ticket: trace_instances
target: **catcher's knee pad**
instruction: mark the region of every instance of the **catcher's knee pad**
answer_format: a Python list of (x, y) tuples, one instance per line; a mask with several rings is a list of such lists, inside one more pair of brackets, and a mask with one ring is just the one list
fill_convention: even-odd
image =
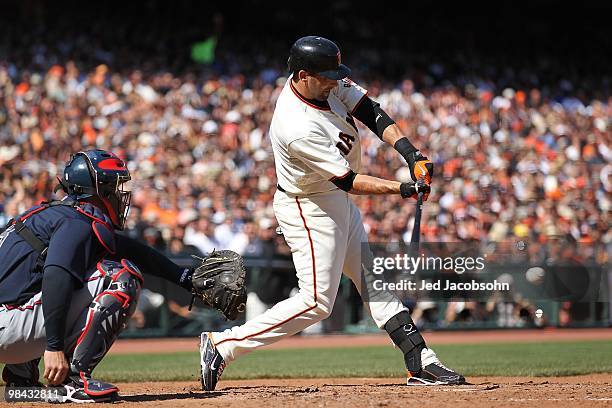
[(405, 364), (407, 369), (412, 372), (417, 372), (421, 370), (421, 352), (426, 346), (425, 342), (407, 311), (403, 311), (394, 316), (385, 324), (384, 328), (388, 333), (395, 345), (397, 345), (404, 354)]
[(104, 290), (95, 297), (89, 308), (85, 325), (82, 332), (77, 341), (71, 363), (71, 371), (78, 373), (82, 372), (89, 374), (101, 360), (122, 330), (126, 328), (129, 320), (136, 308), (139, 295), (144, 280), (141, 273), (135, 265), (126, 259), (122, 259), (120, 263), (112, 261), (103, 260), (98, 265), (98, 269), (104, 276)]

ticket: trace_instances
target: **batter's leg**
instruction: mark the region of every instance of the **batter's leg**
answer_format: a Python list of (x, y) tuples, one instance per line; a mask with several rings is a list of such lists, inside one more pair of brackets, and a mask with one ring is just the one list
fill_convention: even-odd
[(362, 223), (361, 216), (356, 206), (351, 203), (351, 217), (349, 239), (347, 247), (347, 256), (344, 264), (343, 271), (354, 283), (362, 296), (364, 303), (378, 327), (387, 331), (393, 342), (403, 353), (408, 375), (408, 384), (414, 383), (427, 385), (448, 384), (465, 384), (465, 378), (459, 374), (441, 364), (433, 350), (427, 347), (425, 341), (411, 318), (408, 310), (395, 295), (389, 292), (374, 290), (372, 281), (379, 278), (364, 265), (371, 265), (368, 259), (371, 255), (367, 246), (368, 238)]
[(223, 332), (212, 333), (212, 340), (216, 348), (226, 363), (256, 348), (270, 344), (292, 335), (329, 316), (336, 297), (341, 275), (342, 266), (345, 257), (348, 228), (347, 200), (345, 194), (332, 194), (315, 200), (291, 197), (283, 193), (277, 192), (274, 203), (275, 213), (287, 243), (292, 251), (294, 264), (298, 279), (299, 293), (277, 304), (263, 314), (252, 319), (240, 326), (236, 326)]
[(364, 305), (368, 310), (377, 326), (382, 329), (390, 318), (400, 313), (408, 310), (395, 295), (389, 292), (373, 290), (373, 281), (380, 278), (363, 266), (365, 257), (370, 256), (369, 252), (361, 254), (363, 250), (367, 248), (368, 239), (367, 234), (364, 228), (359, 210), (354, 203), (351, 202), (349, 211), (350, 217), (350, 223), (347, 248), (347, 255), (343, 267), (343, 271), (353, 282), (362, 297), (364, 301)]
[(243, 324), (219, 333), (202, 333), (200, 344), (200, 370), (202, 389), (209, 391), (214, 390), (222, 374), (226, 364), (239, 356), (292, 335), (329, 316), (335, 300), (341, 276), (342, 265), (345, 257), (348, 232), (348, 201), (345, 192), (324, 194), (313, 199), (292, 197), (277, 191), (274, 201), (274, 210), (286, 241), (292, 251), (294, 264), (298, 280), (299, 290), (297, 294), (279, 303), (261, 315)]

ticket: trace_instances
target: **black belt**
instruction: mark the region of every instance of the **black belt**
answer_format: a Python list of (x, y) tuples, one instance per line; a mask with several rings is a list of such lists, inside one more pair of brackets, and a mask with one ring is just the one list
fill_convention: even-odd
[(283, 188), (278, 184), (277, 185), (277, 189), (282, 192), (286, 193), (286, 190)]

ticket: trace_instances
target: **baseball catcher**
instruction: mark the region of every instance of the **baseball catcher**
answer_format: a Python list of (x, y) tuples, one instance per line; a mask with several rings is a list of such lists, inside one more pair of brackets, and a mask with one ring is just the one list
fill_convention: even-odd
[(119, 391), (115, 385), (92, 379), (92, 372), (104, 357), (135, 311), (141, 289), (144, 281), (142, 271), (161, 277), (182, 287), (211, 307), (218, 309), (229, 319), (234, 319), (245, 305), (245, 272), (240, 256), (230, 251), (217, 251), (200, 260), (200, 264), (192, 268), (182, 268), (154, 249), (121, 233), (129, 210), (131, 194), (124, 186), (131, 178), (125, 163), (113, 154), (102, 150), (92, 150), (75, 153), (67, 164), (57, 189), (66, 192), (66, 198), (41, 203), (13, 220), (0, 232), (0, 362), (5, 363), (2, 375), (6, 385), (5, 395), (14, 387), (41, 387), (38, 368), (39, 359), (44, 358), (44, 378), (57, 390), (55, 402), (95, 402), (113, 400)]

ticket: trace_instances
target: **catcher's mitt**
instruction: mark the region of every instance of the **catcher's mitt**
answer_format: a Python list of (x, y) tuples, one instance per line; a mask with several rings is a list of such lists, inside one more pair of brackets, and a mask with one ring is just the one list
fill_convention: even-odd
[(245, 310), (247, 297), (246, 292), (246, 273), (242, 257), (236, 252), (229, 250), (221, 250), (210, 253), (206, 258), (194, 257), (201, 261), (201, 265), (197, 266), (192, 275), (192, 295), (201, 299), (205, 304), (222, 312), (225, 317), (230, 320), (236, 319), (238, 313)]

